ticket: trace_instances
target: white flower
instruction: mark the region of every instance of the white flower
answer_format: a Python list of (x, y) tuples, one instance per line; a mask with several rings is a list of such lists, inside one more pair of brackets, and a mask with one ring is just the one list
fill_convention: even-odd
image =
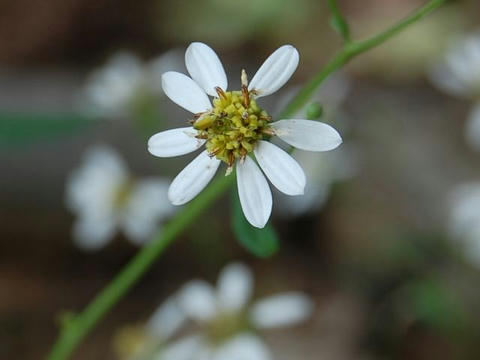
[(172, 50), (145, 63), (141, 60), (133, 53), (124, 51), (114, 54), (107, 62), (104, 66), (96, 70), (89, 76), (84, 90), (82, 106), (95, 115), (118, 115), (129, 111), (138, 97), (147, 94), (158, 96), (163, 94), (163, 92), (158, 84), (161, 84), (161, 75), (168, 69), (183, 69), (179, 64), (180, 55), (177, 50)]
[[(227, 175), (236, 164), (237, 183), (241, 206), (247, 219), (253, 226), (263, 228), (270, 217), (272, 206), (272, 195), (264, 174), (277, 189), (288, 195), (302, 195), (306, 182), (305, 174), (299, 165), (289, 154), (265, 139), (270, 136), (277, 136), (287, 143), (300, 149), (311, 151), (326, 151), (336, 148), (342, 141), (337, 131), (327, 124), (300, 119), (284, 119), (274, 122), (267, 112), (258, 106), (256, 99), (273, 93), (283, 86), (295, 71), (299, 60), (298, 52), (294, 47), (287, 45), (280, 47), (266, 60), (249, 83), (245, 71), (242, 72), (242, 90), (227, 92), (228, 81), (222, 65), (216, 53), (204, 43), (192, 43), (187, 49), (185, 57), (186, 66), (191, 77), (177, 72), (166, 72), (162, 78), (162, 86), (167, 96), (174, 102), (194, 114), (193, 126), (174, 129), (156, 134), (149, 139), (148, 149), (154, 156), (167, 157), (182, 155), (195, 151), (205, 144), (206, 148), (176, 177), (170, 186), (168, 194), (170, 201), (175, 205), (182, 205), (193, 199), (212, 179), (222, 161), (228, 165)], [(263, 172), (259, 168), (250, 155), (254, 155)], [(215, 97), (212, 105), (208, 95)]]
[(271, 354), (267, 347), (255, 333), (258, 330), (293, 325), (303, 321), (310, 317), (313, 311), (313, 302), (303, 293), (291, 292), (273, 296), (259, 300), (248, 306), (253, 293), (253, 276), (247, 267), (238, 263), (233, 263), (224, 268), (219, 277), (216, 290), (206, 281), (196, 280), (186, 284), (180, 291), (178, 295), (179, 306), (188, 317), (196, 321), (206, 329), (205, 334), (192, 337), (188, 342), (191, 346), (193, 359), (214, 360), (271, 360)]
[(480, 183), (469, 183), (457, 186), (452, 193), (451, 199), (449, 229), (453, 239), (457, 240), (462, 248), (466, 258), (475, 266), (480, 267)]
[(433, 66), (430, 72), (430, 77), (435, 85), (446, 92), (454, 96), (471, 99), (476, 102), (471, 111), (467, 119), (467, 124), (465, 130), (465, 134), (467, 141), (475, 150), (480, 151), (480, 31), (456, 40), (453, 41), (444, 58)]
[(136, 244), (141, 244), (149, 238), (158, 228), (158, 221), (172, 213), (174, 209), (167, 200), (167, 181), (160, 178), (148, 178), (137, 182), (131, 178), (123, 161), (114, 150), (106, 147), (94, 147), (85, 154), (83, 164), (71, 174), (67, 182), (66, 195), (66, 204), (77, 217), (73, 231), (75, 243), (80, 247), (89, 250), (99, 249), (108, 243), (114, 235), (117, 228), (122, 229), (128, 238)]

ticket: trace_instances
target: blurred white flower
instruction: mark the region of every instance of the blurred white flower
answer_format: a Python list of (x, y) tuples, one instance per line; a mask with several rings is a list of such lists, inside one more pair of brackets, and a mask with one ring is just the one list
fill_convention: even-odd
[(434, 64), (430, 72), (432, 81), (440, 88), (452, 95), (463, 97), (471, 97), (480, 96), (480, 31), (475, 33), (454, 39), (453, 39), (450, 46), (447, 50), (445, 55), (441, 60)]
[(449, 229), (453, 239), (462, 247), (465, 257), (475, 266), (480, 267), (480, 182), (470, 183), (460, 185), (455, 188), (451, 196)]
[(244, 265), (237, 263), (232, 263), (224, 268), (220, 274), (216, 290), (207, 282), (200, 280), (195, 280), (188, 283), (181, 288), (178, 295), (179, 306), (187, 316), (197, 322), (205, 331), (200, 335), (194, 336), (187, 340), (191, 347), (190, 359), (213, 360), (268, 360), (272, 358), (269, 349), (255, 333), (259, 330), (286, 326), (298, 324), (310, 317), (313, 311), (313, 301), (303, 293), (292, 292), (271, 296), (257, 301), (250, 305), (253, 289), (253, 277), (249, 269)]
[(122, 51), (115, 54), (108, 60), (104, 66), (92, 72), (87, 80), (82, 98), (82, 107), (93, 115), (104, 115), (111, 116), (124, 114), (129, 112), (138, 98), (142, 96), (148, 95), (156, 97), (163, 95), (161, 87), (161, 76), (165, 71), (173, 69), (183, 70), (182, 60), (182, 55), (179, 50), (175, 49), (167, 52), (147, 62), (144, 62), (131, 52)]
[(160, 178), (148, 178), (140, 180), (131, 179), (125, 164), (119, 156), (113, 149), (99, 145), (88, 150), (80, 167), (72, 172), (67, 182), (66, 191), (66, 203), (68, 207), (77, 217), (73, 231), (75, 243), (83, 249), (92, 250), (98, 249), (106, 245), (113, 237), (117, 228), (121, 229), (134, 244), (143, 244), (159, 227), (159, 221), (173, 213), (174, 208), (169, 202), (167, 198), (168, 181)]
[[(349, 147), (345, 145), (334, 152), (317, 154), (296, 149), (292, 155), (302, 167), (309, 180), (304, 189), (304, 196), (292, 197), (278, 194), (276, 210), (279, 215), (290, 216), (296, 216), (315, 211), (322, 207), (328, 199), (332, 187), (336, 182), (349, 179), (355, 175), (358, 169), (358, 161), (356, 152), (350, 143)], [(351, 85), (349, 78), (344, 73), (336, 73), (329, 77), (312, 98), (312, 102), (318, 102), (323, 108), (322, 120), (339, 124), (349, 116), (342, 113), (341, 105), (350, 91)], [(283, 109), (295, 95), (298, 89), (294, 89), (289, 91), (278, 100), (277, 107)], [(305, 108), (294, 114), (294, 118), (302, 118), (306, 116)]]
[(472, 109), (467, 121), (467, 125), (465, 129), (465, 135), (468, 142), (475, 150), (480, 151), (480, 30), (475, 33), (453, 40), (444, 57), (439, 61), (433, 65), (429, 73), (432, 82), (444, 91), (451, 95), (464, 98), (470, 99), (477, 103)]
[[(162, 86), (166, 94), (172, 101), (194, 114), (192, 126), (173, 129), (154, 134), (148, 141), (148, 149), (154, 156), (165, 157), (178, 156), (193, 152), (205, 145), (205, 149), (177, 175), (170, 186), (168, 193), (169, 198), (174, 205), (182, 205), (193, 199), (208, 185), (222, 162), (227, 164), (227, 175), (236, 167), (238, 193), (243, 213), (251, 225), (262, 229), (266, 224), (272, 212), (272, 194), (266, 178), (280, 191), (291, 196), (302, 195), (306, 182), (305, 174), (299, 164), (285, 151), (268, 141), (267, 137), (277, 137), (290, 145), (303, 150), (320, 152), (335, 149), (343, 142), (339, 133), (328, 124), (302, 119), (284, 119), (273, 122), (271, 116), (257, 104), (257, 99), (274, 93), (287, 82), (296, 70), (299, 60), (298, 51), (291, 45), (283, 45), (269, 56), (249, 82), (244, 70), (241, 76), (242, 88), (238, 91), (227, 91), (228, 82), (224, 68), (216, 53), (204, 43), (194, 42), (186, 50), (185, 61), (190, 77), (178, 72), (170, 71), (162, 75)], [(209, 96), (214, 97), (212, 106)], [(255, 155), (256, 162), (251, 156)]]

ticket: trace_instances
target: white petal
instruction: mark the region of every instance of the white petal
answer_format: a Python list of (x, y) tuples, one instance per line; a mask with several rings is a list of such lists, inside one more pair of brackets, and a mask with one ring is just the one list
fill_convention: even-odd
[(215, 352), (211, 360), (270, 360), (272, 357), (268, 349), (260, 339), (256, 336), (248, 334), (242, 334), (235, 337), (219, 347)]
[(160, 340), (165, 340), (172, 336), (180, 327), (185, 322), (185, 314), (181, 310), (177, 304), (176, 299), (173, 297), (166, 300), (153, 314), (147, 322), (146, 326), (150, 333)]
[(160, 157), (172, 157), (186, 154), (194, 151), (201, 147), (205, 142), (205, 140), (195, 138), (197, 131), (192, 127), (183, 127), (160, 132), (152, 136), (148, 141), (148, 151), (153, 155)]
[(200, 113), (211, 109), (211, 103), (203, 89), (189, 77), (180, 73), (170, 71), (162, 75), (162, 87), (166, 95), (174, 102), (180, 106), (193, 113)]
[(265, 178), (261, 171), (252, 159), (248, 155), (243, 162), (238, 162), (237, 167), (237, 184), (240, 201), (244, 215), (251, 225), (262, 229), (266, 224), (270, 216), (272, 208), (272, 194)]
[(341, 136), (339, 134), (334, 128), (327, 124), (315, 121), (296, 119), (292, 119), (290, 120), (282, 120), (275, 122), (270, 125), (275, 131), (276, 135), (289, 144), (299, 149), (311, 151), (326, 151), (334, 149), (339, 146), (342, 142)]
[(84, 156), (83, 164), (78, 168), (74, 170), (67, 181), (66, 192), (66, 201), (67, 205), (70, 209), (78, 214), (82, 214), (91, 215), (95, 212), (95, 216), (101, 218), (110, 216), (113, 211), (113, 205), (118, 188), (123, 185), (128, 178), (128, 173), (125, 164), (117, 153), (111, 148), (104, 146), (95, 146), (88, 149)]
[(451, 67), (443, 61), (433, 65), (429, 70), (428, 73), (430, 79), (433, 83), (435, 85), (442, 90), (454, 96), (467, 97), (471, 91), (468, 85), (453, 72)]
[(265, 96), (273, 93), (283, 86), (290, 78), (297, 68), (299, 60), (299, 55), (297, 50), (291, 45), (284, 45), (271, 54), (262, 65), (252, 79), (249, 85), (249, 91), (254, 89), (259, 92), (257, 97)]
[(167, 347), (152, 359), (156, 360), (189, 360), (196, 359), (199, 352), (203, 351), (205, 347), (204, 340), (201, 336), (191, 336), (177, 341)]
[(272, 143), (265, 141), (260, 141), (254, 150), (255, 156), (260, 166), (268, 178), (277, 189), (288, 195), (299, 195), (303, 194), (306, 183), (306, 178), (303, 170), (299, 164), (287, 153)]
[(128, 201), (123, 210), (120, 220), (120, 224), (128, 239), (136, 245), (143, 245), (146, 241), (150, 240), (152, 236), (160, 230), (159, 222), (175, 212), (177, 208), (171, 204), (168, 199), (167, 194), (169, 183), (166, 179), (156, 178), (150, 178), (137, 182), (135, 182)]
[(111, 240), (114, 235), (116, 222), (113, 218), (97, 218), (89, 217), (87, 218), (83, 218), (79, 220), (74, 224), (73, 233), (75, 244), (80, 248), (87, 251), (93, 251), (98, 250), (106, 245)]
[(131, 194), (129, 202), (126, 211), (132, 215), (138, 214), (142, 216), (149, 216), (158, 219), (168, 216), (174, 213), (177, 208), (171, 205), (171, 204), (168, 200), (167, 194), (170, 180), (160, 178), (152, 177), (150, 178), (146, 178), (140, 181), (136, 182)]
[(204, 281), (200, 280), (195, 280), (184, 285), (180, 291), (178, 299), (180, 308), (190, 317), (195, 320), (203, 322), (213, 318), (217, 312), (216, 307), (216, 299), (214, 290), (211, 285)]
[(225, 267), (220, 274), (217, 286), (217, 294), (219, 307), (229, 311), (235, 311), (245, 307), (251, 296), (253, 288), (253, 277), (249, 268), (241, 263), (232, 263)]
[(185, 61), (187, 69), (191, 77), (211, 96), (218, 96), (214, 88), (218, 86), (224, 90), (227, 90), (228, 83), (226, 73), (220, 60), (216, 53), (210, 47), (203, 43), (197, 42), (193, 42), (187, 49), (185, 55)]
[(313, 303), (311, 299), (304, 294), (292, 292), (274, 296), (261, 300), (254, 304), (251, 311), (251, 319), (255, 326), (261, 328), (267, 328), (278, 327), (296, 324), (310, 317), (313, 311)]
[(480, 151), (480, 103), (477, 103), (472, 109), (468, 117), (465, 129), (465, 134), (467, 141), (472, 148), (477, 151)]
[(215, 174), (221, 162), (221, 161), (215, 158), (216, 157), (211, 158), (206, 150), (199, 155), (179, 173), (173, 181), (168, 191), (168, 199), (175, 205), (181, 205), (186, 203), (191, 200), (203, 190), (211, 180)]

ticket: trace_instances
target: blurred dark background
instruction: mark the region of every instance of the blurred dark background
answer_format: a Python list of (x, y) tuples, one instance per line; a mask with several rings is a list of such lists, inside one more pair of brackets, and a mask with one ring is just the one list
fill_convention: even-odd
[[(342, 102), (335, 105), (327, 120), (343, 133), (346, 159), (322, 154), (334, 169), (350, 164), (349, 175), (325, 181), (328, 195), (321, 205), (308, 212), (286, 217), (277, 211), (272, 218), (281, 240), (281, 250), (270, 259), (258, 259), (238, 244), (230, 228), (230, 196), (225, 196), (174, 243), (148, 273), (92, 333), (76, 353), (74, 359), (115, 359), (112, 340), (118, 328), (145, 320), (155, 307), (186, 280), (198, 277), (214, 281), (220, 268), (232, 259), (245, 261), (256, 271), (257, 295), (292, 289), (305, 291), (313, 297), (317, 306), (314, 318), (305, 325), (265, 335), (277, 359), (476, 359), (480, 357), (479, 266), (468, 262), (448, 232), (448, 194), (457, 183), (480, 180), (479, 155), (464, 140), (464, 126), (472, 100), (453, 98), (434, 87), (427, 77), (429, 65), (443, 55), (450, 37), (476, 30), (480, 3), (473, 1), (454, 1), (383, 46), (354, 60), (342, 73), (350, 87)], [(140, 176), (155, 175), (172, 178), (186, 163), (185, 159), (155, 159), (146, 150), (146, 138), (183, 120), (185, 115), (160, 94), (141, 106), (125, 106), (114, 112), (97, 111), (84, 99), (91, 72), (103, 66), (117, 51), (130, 51), (143, 65), (174, 48), (181, 54), (191, 41), (202, 41), (212, 46), (221, 57), (232, 84), (238, 84), (240, 69), (245, 66), (251, 74), (276, 47), (289, 43), (299, 48), (301, 63), (289, 86), (300, 85), (319, 70), (341, 45), (341, 39), (329, 25), (330, 14), (322, 0), (212, 0), (190, 1), (20, 0), (0, 3), (0, 359), (43, 359), (54, 342), (62, 311), (80, 311), (115, 275), (138, 250), (121, 234), (98, 252), (85, 252), (74, 245), (71, 234), (74, 217), (65, 207), (65, 188), (69, 173), (80, 164), (84, 151), (94, 144), (108, 144), (121, 154), (131, 171)], [(414, 0), (340, 1), (356, 38), (363, 38), (398, 20), (426, 1)], [(328, 108), (328, 92), (318, 99)], [(266, 102), (273, 110), (276, 99)], [(276, 98), (289, 92), (288, 85)]]

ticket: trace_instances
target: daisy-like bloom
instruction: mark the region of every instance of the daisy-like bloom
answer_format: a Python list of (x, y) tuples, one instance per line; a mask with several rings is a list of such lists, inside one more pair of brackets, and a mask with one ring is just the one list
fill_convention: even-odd
[(140, 97), (149, 95), (156, 97), (164, 93), (158, 85), (161, 81), (161, 75), (169, 69), (175, 68), (181, 70), (183, 67), (178, 66), (180, 55), (178, 50), (171, 50), (147, 62), (143, 62), (140, 58), (133, 53), (125, 51), (118, 52), (111, 57), (104, 66), (92, 72), (88, 78), (84, 91), (83, 98), (84, 106), (95, 114), (106, 115), (118, 115), (129, 111)]
[(268, 360), (272, 358), (268, 348), (256, 333), (260, 330), (295, 325), (309, 318), (313, 311), (313, 303), (311, 299), (302, 293), (292, 292), (276, 295), (259, 300), (248, 306), (253, 293), (253, 276), (247, 267), (238, 263), (232, 263), (224, 268), (219, 277), (216, 290), (207, 282), (200, 280), (195, 280), (188, 283), (179, 291), (178, 298), (179, 307), (185, 312), (186, 316), (196, 321), (204, 332), (183, 341), (183, 347), (192, 352), (189, 359), (215, 360)]
[(475, 266), (480, 267), (480, 182), (459, 185), (454, 190), (451, 195), (449, 228), (453, 239), (462, 247), (465, 257)]
[[(301, 119), (283, 119), (273, 122), (271, 116), (256, 103), (258, 98), (272, 94), (285, 84), (297, 68), (299, 57), (297, 50), (289, 45), (281, 46), (264, 62), (250, 82), (244, 69), (241, 76), (241, 91), (227, 91), (228, 82), (222, 63), (214, 51), (204, 43), (192, 43), (186, 50), (185, 61), (190, 77), (177, 72), (168, 72), (162, 75), (162, 86), (165, 93), (172, 101), (194, 114), (191, 126), (160, 132), (151, 137), (148, 142), (148, 149), (154, 156), (165, 157), (178, 156), (192, 152), (205, 145), (206, 149), (179, 173), (170, 186), (168, 196), (173, 205), (182, 205), (193, 199), (211, 180), (222, 162), (227, 165), (227, 175), (236, 167), (238, 191), (241, 205), (246, 218), (255, 227), (263, 228), (270, 217), (272, 206), (272, 195), (264, 174), (277, 189), (288, 195), (301, 195), (304, 191), (306, 177), (301, 167), (290, 155), (267, 140), (276, 136), (292, 146), (309, 151), (327, 151), (336, 148), (342, 141), (337, 131), (327, 124)], [(214, 97), (212, 106), (209, 96)]]
[(467, 124), (465, 130), (465, 135), (468, 142), (474, 149), (480, 151), (480, 31), (459, 39), (455, 39), (443, 58), (432, 67), (430, 74), (433, 83), (446, 92), (451, 95), (472, 100), (474, 104), (467, 120)]
[(66, 190), (66, 202), (68, 207), (77, 217), (73, 231), (75, 243), (80, 247), (87, 250), (96, 250), (106, 245), (113, 237), (117, 228), (122, 229), (126, 236), (135, 244), (143, 244), (159, 227), (159, 221), (173, 213), (174, 208), (167, 199), (168, 181), (160, 178), (148, 178), (140, 180), (136, 180), (131, 177), (124, 162), (113, 149), (101, 145), (87, 150), (82, 165), (71, 174), (68, 180)]
[(185, 323), (186, 317), (177, 304), (175, 297), (171, 297), (158, 307), (153, 314), (144, 325), (132, 326), (125, 327), (120, 329), (115, 336), (113, 342), (114, 350), (121, 359), (132, 360), (151, 359), (154, 354), (156, 359), (169, 360), (179, 360), (183, 359), (180, 355), (185, 351), (177, 344), (181, 344), (171, 340)]

